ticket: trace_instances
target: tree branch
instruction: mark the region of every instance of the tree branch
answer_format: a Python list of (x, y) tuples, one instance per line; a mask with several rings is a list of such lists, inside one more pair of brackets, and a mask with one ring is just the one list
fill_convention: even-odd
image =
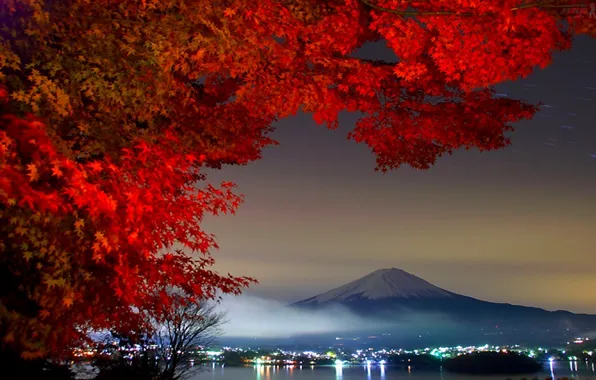
[[(425, 16), (438, 15), (461, 16), (469, 17), (478, 15), (472, 13), (445, 11), (405, 11), (383, 7), (373, 3), (371, 0), (360, 0), (363, 4), (379, 11), (391, 13), (403, 16)], [(581, 4), (548, 4), (548, 2), (534, 2), (509, 9), (515, 11), (532, 8), (540, 8), (544, 9), (549, 8), (556, 8), (560, 9), (569, 8), (587, 8), (591, 5), (589, 3)]]

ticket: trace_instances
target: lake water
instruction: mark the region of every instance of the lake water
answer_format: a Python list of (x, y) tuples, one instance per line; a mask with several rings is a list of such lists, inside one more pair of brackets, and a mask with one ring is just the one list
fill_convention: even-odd
[(550, 366), (546, 363), (544, 372), (528, 375), (510, 375), (480, 376), (462, 375), (437, 371), (408, 371), (398, 367), (384, 366), (348, 366), (338, 367), (332, 366), (304, 367), (297, 366), (291, 367), (273, 366), (228, 367), (214, 366), (206, 367), (204, 371), (195, 375), (192, 380), (280, 380), (284, 379), (301, 380), (359, 380), (378, 379), (395, 380), (399, 379), (422, 380), (503, 380), (508, 379), (515, 380), (528, 379), (561, 379), (565, 377), (571, 379), (582, 380), (589, 379), (596, 380), (596, 374), (593, 363), (575, 362), (555, 362)]

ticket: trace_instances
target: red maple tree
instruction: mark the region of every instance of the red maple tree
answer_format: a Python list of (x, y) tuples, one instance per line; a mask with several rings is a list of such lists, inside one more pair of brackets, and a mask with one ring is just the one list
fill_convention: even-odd
[[(172, 302), (167, 289), (181, 288), (189, 301), (215, 297), (218, 292), (238, 293), (254, 279), (220, 275), (212, 270), (215, 240), (200, 227), (203, 215), (233, 212), (241, 201), (230, 182), (217, 187), (205, 184), (204, 168), (247, 163), (259, 158), (262, 147), (275, 143), (269, 136), (273, 122), (301, 111), (311, 113), (316, 121), (335, 129), (342, 110), (363, 113), (349, 138), (367, 144), (377, 157), (377, 169), (384, 171), (406, 164), (419, 169), (429, 168), (440, 156), (461, 148), (487, 150), (505, 147), (514, 122), (532, 117), (538, 108), (522, 101), (496, 97), (490, 85), (527, 76), (536, 66), (548, 66), (553, 51), (569, 48), (574, 33), (595, 34), (596, 17), (570, 9), (591, 10), (586, 1), (458, 0), (264, 0), (260, 1), (154, 0), (7, 0), (0, 3), (0, 245), (0, 331), (3, 341), (29, 357), (58, 352), (83, 338), (89, 329), (120, 328), (144, 323), (142, 310), (158, 310), (155, 304)], [(397, 56), (396, 62), (363, 59), (353, 55), (363, 44), (384, 39)]]

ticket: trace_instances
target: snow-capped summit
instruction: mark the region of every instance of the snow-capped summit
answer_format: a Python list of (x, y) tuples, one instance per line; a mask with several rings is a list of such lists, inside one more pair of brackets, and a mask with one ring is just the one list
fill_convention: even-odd
[(383, 334), (398, 335), (402, 340), (408, 334), (413, 333), (417, 341), (421, 336), (418, 331), (427, 331), (435, 337), (442, 336), (453, 336), (485, 339), (490, 332), (501, 338), (519, 339), (521, 334), (531, 340), (548, 332), (549, 339), (566, 339), (570, 335), (577, 335), (588, 330), (592, 331), (596, 325), (596, 315), (576, 314), (565, 311), (548, 311), (539, 308), (501, 303), (489, 302), (447, 291), (400, 269), (391, 268), (377, 270), (359, 279), (321, 294), (289, 305), (296, 310), (307, 311), (317, 311), (327, 315), (345, 316), (345, 311), (362, 318), (362, 325), (354, 325), (351, 331), (363, 336), (378, 336), (382, 325)]
[(300, 304), (319, 304), (344, 301), (356, 298), (374, 300), (392, 298), (405, 298), (450, 297), (454, 294), (437, 287), (418, 277), (397, 268), (390, 268), (377, 270), (361, 278), (339, 287), (300, 302)]

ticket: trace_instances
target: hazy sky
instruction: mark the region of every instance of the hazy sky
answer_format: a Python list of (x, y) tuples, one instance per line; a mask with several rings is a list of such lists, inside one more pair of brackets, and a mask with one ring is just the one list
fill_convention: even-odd
[[(204, 227), (217, 235), (221, 248), (215, 255), (219, 271), (257, 277), (261, 283), (248, 292), (282, 301), (295, 301), (346, 283), (379, 268), (390, 267), (401, 268), (447, 290), (487, 300), (585, 312), (596, 312), (596, 40), (577, 39), (572, 51), (556, 54), (552, 65), (524, 80), (499, 86), (498, 90), (514, 97), (547, 104), (533, 120), (519, 124), (510, 148), (495, 152), (458, 152), (442, 159), (428, 171), (420, 172), (405, 168), (383, 175), (374, 172), (374, 159), (367, 147), (345, 139), (357, 117), (344, 114), (339, 131), (328, 131), (304, 114), (280, 122), (275, 136), (281, 145), (266, 149), (262, 160), (244, 167), (227, 168), (211, 177), (211, 181), (234, 180), (247, 199), (236, 215), (209, 219)], [(371, 46), (361, 54), (380, 56), (385, 54), (379, 46)]]

